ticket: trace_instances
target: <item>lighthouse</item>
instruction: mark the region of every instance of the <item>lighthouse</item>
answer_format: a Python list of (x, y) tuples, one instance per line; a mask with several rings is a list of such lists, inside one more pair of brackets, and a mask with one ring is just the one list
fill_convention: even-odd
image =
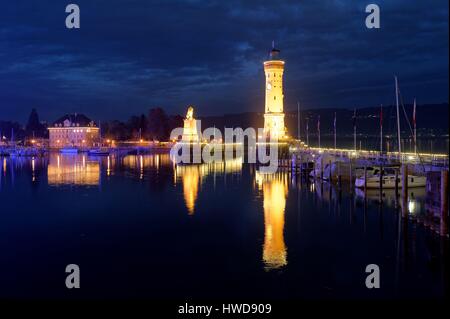
[(264, 134), (272, 138), (281, 139), (286, 136), (286, 131), (284, 123), (284, 117), (283, 102), (284, 98), (283, 91), (283, 75), (285, 62), (279, 59), (280, 50), (276, 49), (273, 42), (272, 45), (272, 49), (269, 54), (270, 56), (269, 60), (264, 62), (265, 80), (265, 103), (264, 126)]

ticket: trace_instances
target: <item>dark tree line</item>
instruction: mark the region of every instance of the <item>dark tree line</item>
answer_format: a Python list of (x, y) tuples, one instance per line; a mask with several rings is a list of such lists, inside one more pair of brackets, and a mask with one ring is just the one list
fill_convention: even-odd
[(5, 139), (9, 141), (13, 135), (14, 140), (24, 139), (25, 135), (25, 131), (22, 126), (19, 123), (10, 121), (0, 121), (0, 138)]
[(2, 138), (4, 137), (8, 140), (14, 139), (16, 141), (22, 140), (26, 138), (43, 138), (48, 137), (47, 129), (46, 125), (40, 122), (39, 117), (37, 111), (33, 108), (29, 116), (26, 126), (24, 127), (19, 123), (11, 121), (0, 121), (0, 134)]
[(106, 138), (118, 140), (136, 140), (141, 138), (147, 140), (152, 140), (165, 141), (169, 139), (170, 133), (173, 128), (179, 127), (183, 127), (183, 119), (180, 115), (168, 116), (162, 108), (151, 108), (147, 116), (143, 114), (139, 116), (132, 116), (128, 121), (124, 122), (116, 120), (104, 123), (101, 124), (101, 128), (102, 136)]
[[(168, 140), (172, 129), (183, 126), (183, 117), (179, 115), (168, 116), (162, 108), (151, 108), (147, 115), (143, 114), (136, 116), (131, 116), (126, 122), (115, 120), (106, 122), (96, 123), (100, 124), (102, 137), (117, 140), (135, 140), (139, 139), (164, 141)], [(44, 138), (48, 137), (47, 125), (40, 121), (37, 111), (33, 108), (29, 116), (26, 126), (24, 128), (20, 123), (9, 121), (0, 121), (0, 130), (1, 136), (5, 136), (10, 141), (12, 133), (15, 140), (22, 140), (26, 138)]]
[(25, 133), (26, 137), (32, 137), (41, 138), (46, 137), (48, 136), (47, 131), (47, 126), (44, 124), (40, 122), (39, 117), (37, 111), (33, 108), (31, 111), (27, 124), (25, 128)]

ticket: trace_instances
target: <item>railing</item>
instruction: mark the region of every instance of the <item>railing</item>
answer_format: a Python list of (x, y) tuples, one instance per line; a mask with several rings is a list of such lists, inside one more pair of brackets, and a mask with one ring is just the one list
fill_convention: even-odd
[(446, 154), (417, 153), (405, 153), (391, 152), (382, 153), (378, 151), (368, 150), (337, 149), (331, 148), (308, 148), (301, 150), (296, 150), (296, 152), (301, 151), (299, 152), (309, 151), (317, 155), (324, 153), (340, 157), (354, 158), (381, 161), (396, 161), (404, 163), (419, 164), (425, 164), (440, 167), (449, 167), (449, 156)]

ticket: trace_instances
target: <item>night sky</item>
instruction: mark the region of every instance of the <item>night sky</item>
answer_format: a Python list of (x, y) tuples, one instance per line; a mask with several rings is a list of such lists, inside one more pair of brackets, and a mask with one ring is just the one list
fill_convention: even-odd
[[(133, 114), (147, 113), (149, 108), (160, 106), (169, 114), (184, 113), (188, 105), (195, 105), (197, 114), (210, 115), (264, 110), (264, 76), (262, 64), (274, 40), (286, 62), (285, 77), (285, 108), (294, 110), (299, 99), (303, 108), (342, 107), (349, 108), (393, 103), (393, 75), (398, 74), (403, 96), (409, 103), (416, 96), (419, 104), (448, 102), (449, 67), (448, 22), (448, 0), (403, 1), (250, 1), (215, 0), (207, 1), (120, 1), (116, 0), (30, 1), (13, 0), (0, 2), (0, 120), (10, 119), (25, 122), (31, 109), (36, 107), (42, 120), (52, 121), (66, 113), (73, 112), (84, 113), (95, 120), (126, 119)], [(381, 29), (366, 29), (365, 24), (365, 5), (376, 3), (381, 7)], [(65, 6), (70, 3), (79, 4), (81, 12), (81, 28), (69, 30), (65, 26)]]

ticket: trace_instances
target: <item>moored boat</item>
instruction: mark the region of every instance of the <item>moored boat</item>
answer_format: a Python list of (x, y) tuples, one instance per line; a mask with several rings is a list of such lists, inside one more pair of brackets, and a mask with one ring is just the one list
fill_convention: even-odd
[(64, 147), (66, 148), (61, 148), (60, 151), (61, 153), (68, 154), (77, 154), (78, 152), (78, 148), (74, 147)]
[[(395, 170), (399, 170), (399, 166), (395, 167), (374, 167), (375, 169), (368, 174), (367, 169), (365, 174), (356, 178), (355, 183), (355, 187), (360, 188), (394, 188), (396, 187), (401, 188), (405, 177), (400, 174), (395, 174)], [(400, 126), (399, 95), (398, 80), (395, 76), (395, 88), (397, 128), (398, 148), (398, 157), (400, 160), (402, 156), (401, 131)], [(408, 178), (407, 183), (408, 188), (415, 187), (422, 187), (426, 186), (426, 176), (408, 174), (407, 177)], [(382, 133), (381, 135), (381, 142), (382, 140)], [(398, 180), (395, 179), (397, 175)], [(407, 165), (405, 162), (403, 165)]]
[[(359, 188), (363, 188), (365, 187), (369, 189), (380, 188), (380, 177), (382, 187), (387, 189), (391, 189), (395, 188), (396, 182), (395, 177), (395, 173), (392, 168), (388, 168), (381, 170), (381, 167), (374, 167), (367, 171), (366, 176), (361, 176), (356, 178), (355, 183), (355, 187)], [(422, 187), (426, 186), (426, 176), (414, 175), (408, 175), (408, 188), (415, 187)], [(398, 182), (398, 188), (402, 187), (403, 176), (399, 174), (397, 184)]]
[(88, 155), (93, 156), (108, 156), (110, 153), (108, 149), (106, 148), (99, 148), (97, 149), (92, 149), (88, 151)]
[(20, 157), (33, 157), (41, 155), (42, 152), (43, 154), (43, 149), (41, 152), (39, 149), (26, 147), (15, 147), (4, 150), (2, 154), (3, 156)]

